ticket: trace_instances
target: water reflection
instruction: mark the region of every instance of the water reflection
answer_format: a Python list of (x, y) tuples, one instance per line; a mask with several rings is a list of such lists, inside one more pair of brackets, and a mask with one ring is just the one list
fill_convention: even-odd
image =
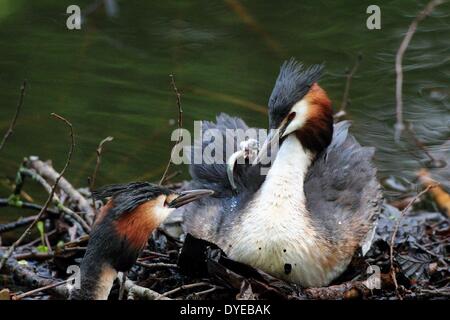
[[(95, 165), (95, 150), (99, 141), (110, 135), (116, 139), (106, 147), (97, 183), (101, 184), (139, 179), (158, 180), (164, 170), (171, 144), (169, 140), (171, 131), (176, 128), (177, 110), (168, 75), (174, 72), (182, 97), (185, 126), (192, 129), (193, 120), (214, 118), (217, 113), (224, 112), (241, 117), (252, 126), (267, 127), (265, 107), (281, 61), (293, 55), (307, 64), (325, 62), (327, 72), (321, 83), (334, 102), (335, 108), (340, 105), (345, 83), (345, 70), (352, 65), (358, 52), (362, 53), (363, 59), (352, 83), (347, 117), (353, 121), (352, 130), (362, 144), (377, 147), (376, 160), (381, 178), (396, 177), (414, 186), (415, 173), (427, 157), (407, 135), (397, 145), (394, 141), (394, 63), (396, 50), (411, 20), (424, 4), (413, 1), (393, 1), (382, 5), (382, 30), (368, 31), (365, 26), (367, 1), (284, 1), (280, 3), (256, 1), (186, 1), (180, 2), (106, 1), (106, 11), (101, 1), (79, 1), (82, 9), (91, 8), (80, 31), (68, 31), (65, 27), (65, 9), (69, 1), (31, 1), (2, 0), (0, 4), (1, 71), (0, 76), (0, 129), (6, 129), (14, 107), (21, 81), (26, 77), (29, 82), (24, 109), (15, 133), (0, 156), (1, 175), (12, 178), (23, 156), (32, 154), (53, 159), (57, 168), (61, 168), (65, 157), (68, 139), (65, 129), (49, 117), (50, 112), (60, 113), (72, 121), (76, 131), (77, 147), (67, 178), (77, 186), (84, 186)], [(418, 137), (432, 153), (449, 159), (450, 110), (448, 81), (450, 74), (449, 38), (450, 24), (449, 15), (450, 3), (445, 3), (421, 24), (404, 58), (404, 117), (413, 125)], [(449, 188), (450, 172), (448, 167), (432, 171), (438, 175), (440, 181)], [(9, 194), (4, 184), (0, 189), (4, 195)]]

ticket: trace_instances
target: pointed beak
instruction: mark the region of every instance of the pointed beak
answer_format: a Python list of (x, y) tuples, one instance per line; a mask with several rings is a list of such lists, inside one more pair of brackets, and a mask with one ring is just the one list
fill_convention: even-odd
[(271, 150), (275, 150), (274, 146), (275, 146), (279, 143), (280, 139), (284, 137), (284, 134), (291, 120), (287, 116), (281, 123), (279, 127), (279, 128), (270, 131), (264, 143), (261, 147), (253, 163), (254, 165), (258, 163), (266, 163), (268, 162), (264, 160), (268, 157), (267, 149), (268, 151), (269, 146), (271, 146)]
[(171, 208), (178, 208), (182, 206), (191, 202), (210, 195), (214, 194), (214, 190), (204, 189), (195, 189), (197, 190), (193, 190), (185, 191), (181, 192), (178, 197), (171, 201), (168, 205)]

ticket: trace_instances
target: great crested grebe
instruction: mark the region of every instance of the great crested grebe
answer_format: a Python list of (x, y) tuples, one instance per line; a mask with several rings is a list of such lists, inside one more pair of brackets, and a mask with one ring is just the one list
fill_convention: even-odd
[(194, 190), (178, 193), (163, 187), (144, 182), (137, 182), (127, 184), (107, 186), (93, 193), (97, 199), (111, 198), (102, 208), (97, 217), (91, 232), (87, 250), (81, 264), (80, 283), (80, 289), (73, 289), (71, 293), (71, 299), (78, 300), (107, 300), (112, 286), (118, 272), (128, 271), (136, 261), (140, 252), (145, 246), (153, 230), (157, 228), (172, 211), (179, 207), (213, 193), (211, 190)]
[[(348, 133), (349, 122), (341, 122), (334, 125), (331, 104), (326, 92), (317, 84), (322, 70), (322, 66), (313, 66), (304, 70), (303, 66), (292, 59), (283, 64), (269, 100), (269, 126), (277, 132), (269, 136), (259, 154), (272, 140), (279, 139), (280, 147), (266, 177), (261, 177), (258, 165), (240, 165), (235, 172), (237, 194), (228, 181), (226, 164), (195, 164), (190, 167), (192, 178), (190, 187), (214, 189), (215, 195), (182, 208), (185, 232), (217, 244), (233, 259), (250, 265), (287, 281), (307, 287), (327, 285), (345, 270), (358, 248), (365, 254), (370, 246), (377, 218), (382, 206), (381, 188), (376, 178), (376, 171), (371, 161), (375, 149), (360, 146), (353, 136)], [(248, 128), (241, 119), (219, 115), (216, 124), (205, 122), (203, 129), (215, 128), (221, 130), (225, 139), (228, 134), (225, 129)], [(202, 141), (204, 147), (211, 141)]]

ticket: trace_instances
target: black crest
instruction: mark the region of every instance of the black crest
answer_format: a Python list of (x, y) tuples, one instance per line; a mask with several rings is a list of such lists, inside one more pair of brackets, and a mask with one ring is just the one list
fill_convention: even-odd
[(118, 218), (122, 214), (132, 211), (141, 204), (153, 199), (163, 194), (168, 195), (172, 193), (169, 189), (153, 184), (146, 182), (132, 182), (134, 183), (109, 185), (97, 190), (93, 191), (93, 195), (95, 199), (103, 200), (107, 198), (112, 197), (114, 205), (113, 210), (113, 214), (114, 218)]
[(324, 67), (323, 64), (317, 65), (313, 65), (305, 69), (303, 68), (303, 64), (298, 62), (293, 57), (289, 60), (284, 62), (282, 65), (268, 104), (269, 110), (270, 127), (275, 128), (289, 112), (292, 106), (306, 95), (314, 83), (318, 81), (322, 73)]

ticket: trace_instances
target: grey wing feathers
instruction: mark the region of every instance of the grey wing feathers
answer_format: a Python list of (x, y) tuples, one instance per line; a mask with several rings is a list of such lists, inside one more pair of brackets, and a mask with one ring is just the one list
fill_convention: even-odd
[[(215, 195), (201, 199), (178, 209), (177, 210), (184, 220), (183, 227), (185, 231), (190, 233), (197, 237), (208, 240), (217, 244), (222, 244), (219, 240), (228, 238), (220, 235), (227, 230), (221, 230), (221, 226), (229, 224), (223, 222), (227, 220), (237, 223), (239, 216), (239, 208), (245, 206), (250, 197), (259, 187), (262, 183), (265, 176), (261, 175), (258, 166), (243, 165), (237, 164), (235, 168), (235, 180), (238, 190), (238, 194), (234, 193), (227, 177), (226, 166), (226, 154), (224, 151), (222, 162), (218, 164), (214, 162), (210, 164), (203, 163), (199, 164), (194, 163), (190, 165), (190, 172), (192, 179), (186, 187), (187, 189), (198, 188), (207, 188), (215, 191)], [(222, 113), (216, 117), (216, 123), (206, 121), (202, 123), (202, 132), (208, 129), (217, 129), (225, 142), (236, 151), (241, 141), (239, 136), (231, 136), (227, 129), (238, 129), (247, 130), (248, 127), (243, 120)], [(202, 152), (212, 140), (208, 137), (204, 137), (200, 147)]]
[[(228, 150), (237, 151), (240, 143), (246, 138), (234, 133), (236, 128), (245, 131), (249, 128), (243, 120), (239, 118), (230, 116), (224, 113), (220, 113), (216, 118), (216, 123), (208, 121), (202, 121), (202, 134), (203, 140), (200, 146), (191, 149), (191, 164), (189, 169), (191, 176), (197, 185), (214, 190), (218, 196), (230, 196), (233, 192), (227, 176), (226, 167), (227, 156), (231, 156), (226, 151)], [(249, 189), (256, 190), (262, 182), (261, 177), (258, 170), (260, 167), (243, 164), (236, 165), (236, 183), (239, 189), (244, 190)], [(220, 136), (223, 142), (223, 146), (219, 161), (204, 157), (216, 157), (215, 152), (204, 152), (215, 139), (216, 135)], [(201, 163), (195, 163), (194, 152), (200, 152), (203, 156)], [(208, 130), (211, 130), (214, 136), (205, 134)]]
[[(347, 120), (335, 125), (333, 138), (332, 142), (325, 152), (320, 155), (309, 170), (305, 183), (305, 193), (308, 207), (313, 219), (317, 221), (317, 227), (323, 229), (331, 240), (338, 241), (344, 239), (336, 239), (337, 235), (354, 234), (354, 230), (361, 230), (359, 237), (361, 241), (372, 228), (377, 217), (383, 200), (380, 186), (376, 177), (376, 170), (372, 163), (374, 149), (360, 146), (354, 137), (347, 132), (350, 124)], [(355, 224), (364, 226), (356, 229)]]

